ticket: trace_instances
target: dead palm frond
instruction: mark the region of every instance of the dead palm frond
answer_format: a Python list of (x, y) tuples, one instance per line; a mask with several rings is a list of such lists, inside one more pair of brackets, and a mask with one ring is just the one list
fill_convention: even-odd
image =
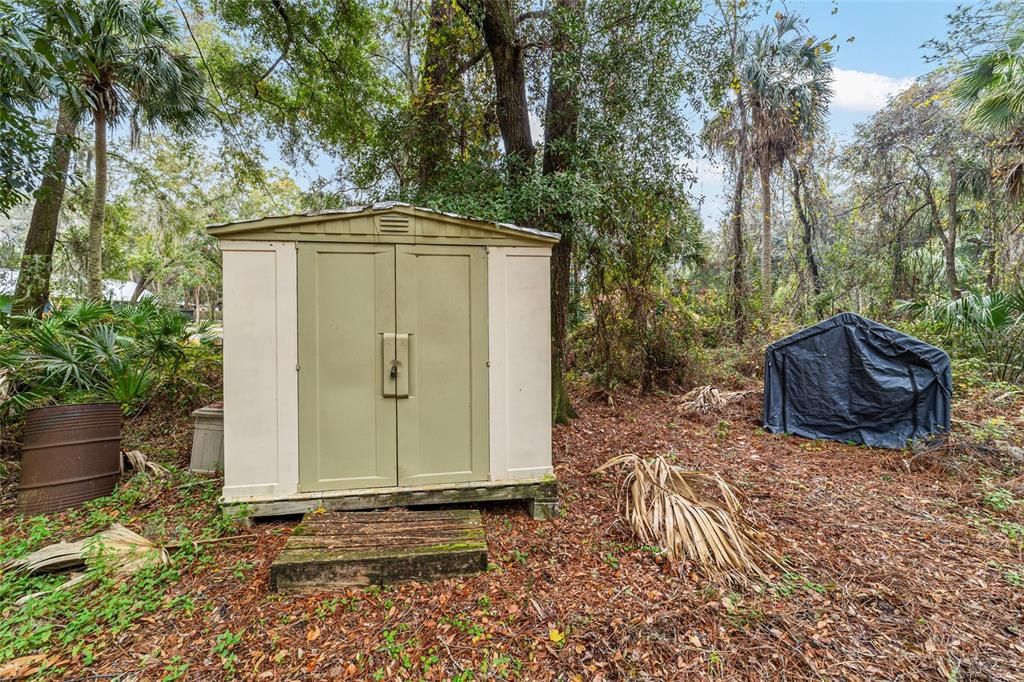
[(113, 524), (109, 529), (74, 542), (59, 542), (45, 546), (23, 557), (11, 561), (2, 566), (0, 570), (33, 574), (58, 572), (84, 566), (95, 566), (101, 563), (111, 567), (116, 576), (131, 575), (147, 565), (156, 564), (166, 565), (171, 561), (167, 552), (146, 538), (119, 524)]
[(722, 576), (742, 580), (748, 574), (764, 575), (759, 562), (778, 562), (756, 542), (754, 532), (743, 519), (740, 501), (732, 488), (718, 473), (686, 470), (672, 464), (663, 456), (644, 458), (634, 454), (625, 454), (611, 459), (595, 471), (599, 472), (622, 466), (627, 472), (621, 486), (620, 501), (627, 521), (643, 543), (660, 546), (670, 560), (691, 562), (709, 576)]
[[(125, 578), (148, 566), (170, 564), (170, 558), (167, 551), (142, 536), (119, 524), (113, 524), (109, 529), (74, 542), (62, 541), (45, 546), (23, 557), (8, 562), (0, 566), (0, 573), (4, 572), (36, 574), (41, 573), (56, 573), (84, 567), (108, 566), (116, 577)], [(85, 583), (91, 579), (90, 573), (73, 572), (68, 580), (50, 590), (66, 590)], [(15, 603), (21, 605), (45, 593), (41, 591), (24, 595)]]
[(150, 474), (158, 478), (162, 478), (167, 476), (171, 473), (166, 467), (152, 460), (140, 451), (136, 450), (121, 451), (124, 458), (133, 470)]
[(681, 397), (683, 412), (705, 414), (719, 411), (727, 405), (744, 397), (750, 391), (720, 391), (712, 385), (705, 385), (693, 389)]

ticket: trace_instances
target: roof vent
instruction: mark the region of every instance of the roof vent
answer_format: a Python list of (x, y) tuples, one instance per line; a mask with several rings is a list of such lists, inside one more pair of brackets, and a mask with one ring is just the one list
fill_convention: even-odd
[(410, 217), (406, 215), (393, 213), (381, 215), (377, 217), (379, 232), (389, 234), (407, 234), (410, 230)]

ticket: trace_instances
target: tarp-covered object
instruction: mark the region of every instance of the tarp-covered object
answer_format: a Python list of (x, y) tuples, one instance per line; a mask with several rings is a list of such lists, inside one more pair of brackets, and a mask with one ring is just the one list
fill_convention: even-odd
[(949, 431), (952, 381), (949, 357), (944, 351), (881, 324), (852, 313), (842, 313), (771, 344), (766, 350), (764, 389), (764, 427), (771, 432), (795, 434), (811, 438), (855, 442), (877, 447), (902, 448), (910, 440), (940, 431)]

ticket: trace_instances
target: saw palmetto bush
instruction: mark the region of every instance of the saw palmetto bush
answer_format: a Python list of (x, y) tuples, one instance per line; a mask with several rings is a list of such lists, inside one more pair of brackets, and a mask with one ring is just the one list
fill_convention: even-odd
[(740, 580), (752, 574), (763, 575), (762, 565), (777, 562), (758, 542), (756, 531), (743, 519), (741, 503), (732, 487), (717, 473), (687, 470), (673, 464), (664, 456), (641, 457), (634, 454), (624, 454), (610, 460), (596, 470), (600, 472), (619, 467), (626, 472), (620, 488), (620, 504), (626, 519), (635, 533), (643, 543), (661, 547), (671, 561), (690, 563), (709, 576)]
[(1008, 383), (1024, 383), (1024, 287), (1018, 286), (1005, 291), (965, 291), (957, 298), (942, 298), (931, 301), (910, 301), (900, 303), (896, 310), (906, 315), (938, 324), (945, 338), (945, 344), (959, 357), (975, 357), (984, 362), (988, 373), (993, 379)]
[(192, 347), (211, 343), (214, 337), (210, 323), (192, 324), (175, 310), (150, 300), (115, 308), (105, 303), (85, 301), (68, 305), (41, 319), (28, 316), (11, 316), (0, 319), (0, 410), (8, 414), (43, 405), (103, 401), (118, 402), (127, 413), (136, 412), (160, 381), (176, 373)]

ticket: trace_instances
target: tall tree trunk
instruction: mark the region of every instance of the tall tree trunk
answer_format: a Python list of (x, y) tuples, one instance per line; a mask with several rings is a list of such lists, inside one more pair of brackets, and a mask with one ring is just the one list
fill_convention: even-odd
[(505, 157), (510, 162), (510, 182), (513, 187), (520, 185), (530, 172), (535, 153), (529, 122), (523, 48), (517, 37), (517, 23), (511, 0), (459, 0), (461, 6), (480, 28), (492, 60), (496, 92), (496, 116), (504, 147)]
[[(985, 258), (986, 286), (988, 292), (994, 292), (998, 287), (998, 247), (1001, 243), (1000, 233), (1001, 229), (999, 221), (998, 209), (996, 203), (992, 201), (987, 201), (988, 213), (985, 230), (986, 252)], [(991, 157), (986, 155), (987, 177), (986, 188), (987, 196), (991, 197), (996, 196), (997, 190), (993, 173), (993, 165)]]
[[(577, 76), (571, 66), (578, 61), (578, 47), (571, 38), (571, 23), (582, 11), (582, 0), (555, 0), (553, 20), (552, 47), (545, 122), (545, 143), (541, 169), (545, 176), (565, 172), (571, 169), (576, 144), (579, 113), (577, 85)], [(552, 415), (554, 423), (565, 423), (576, 416), (565, 386), (568, 351), (568, 315), (570, 299), (571, 265), (573, 250), (573, 215), (560, 206), (549, 218), (551, 226), (561, 234), (561, 240), (553, 249), (551, 261)]]
[(107, 139), (106, 118), (103, 106), (98, 106), (94, 114), (95, 124), (95, 180), (93, 204), (91, 210), (89, 228), (87, 274), (87, 297), (98, 300), (103, 298), (102, 283), (102, 247), (107, 186)]
[(771, 169), (767, 160), (763, 160), (759, 164), (762, 206), (762, 236), (761, 271), (763, 306), (763, 313), (766, 318), (769, 313), (772, 300), (772, 267), (771, 258), (772, 254), (771, 195)]
[(416, 133), (419, 153), (417, 176), (420, 191), (427, 189), (435, 182), (447, 156), (453, 133), (448, 129), (449, 101), (453, 87), (458, 75), (450, 33), (453, 15), (453, 6), (450, 0), (431, 0), (425, 48), (416, 103)]
[(730, 292), (731, 304), (734, 321), (733, 337), (737, 344), (743, 343), (746, 331), (746, 319), (744, 305), (745, 288), (744, 273), (745, 247), (743, 229), (743, 201), (745, 188), (746, 170), (746, 163), (741, 157), (734, 188), (732, 205), (731, 228), (732, 254)]
[(958, 227), (958, 207), (959, 173), (957, 159), (953, 158), (950, 163), (949, 173), (948, 208), (948, 229), (946, 239), (944, 240), (945, 276), (950, 295), (954, 299), (959, 299), (961, 295), (956, 268), (956, 250)]
[(12, 308), (14, 314), (27, 314), (31, 312), (41, 315), (49, 298), (53, 253), (69, 164), (72, 138), (76, 127), (73, 117), (68, 107), (62, 103), (59, 107), (54, 139), (41, 185), (35, 195), (36, 199), (26, 237)]
[(904, 254), (903, 225), (898, 225), (896, 231), (896, 233), (891, 241), (891, 255), (892, 259), (891, 280), (891, 299), (903, 299), (908, 298), (905, 294), (905, 267), (903, 258)]
[(740, 344), (744, 341), (746, 329), (746, 319), (744, 306), (745, 288), (744, 276), (745, 256), (745, 249), (743, 229), (743, 204), (747, 171), (747, 152), (746, 103), (741, 91), (737, 95), (737, 105), (740, 123), (738, 133), (736, 183), (734, 189), (730, 222), (732, 235), (732, 258), (730, 292), (734, 322), (733, 334), (735, 342)]
[(820, 319), (824, 317), (823, 301), (821, 300), (822, 286), (820, 273), (813, 247), (813, 231), (812, 218), (805, 209), (802, 196), (805, 186), (804, 170), (798, 167), (796, 163), (790, 163), (793, 179), (793, 190), (794, 204), (798, 218), (802, 226), (802, 238), (806, 263), (811, 279), (814, 296), (814, 307), (816, 316)]
[(566, 423), (577, 415), (570, 401), (565, 382), (568, 354), (568, 318), (571, 276), (572, 239), (570, 234), (563, 232), (561, 241), (552, 249), (551, 266), (551, 364), (552, 418), (554, 423)]

